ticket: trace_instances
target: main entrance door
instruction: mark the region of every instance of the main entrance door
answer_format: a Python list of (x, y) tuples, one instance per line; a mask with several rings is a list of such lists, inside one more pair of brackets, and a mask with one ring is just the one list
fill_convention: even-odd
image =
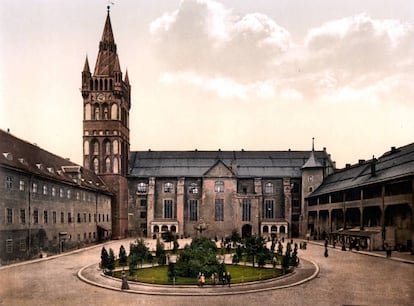
[(242, 238), (244, 238), (248, 237), (252, 235), (252, 226), (250, 224), (246, 224), (242, 226)]

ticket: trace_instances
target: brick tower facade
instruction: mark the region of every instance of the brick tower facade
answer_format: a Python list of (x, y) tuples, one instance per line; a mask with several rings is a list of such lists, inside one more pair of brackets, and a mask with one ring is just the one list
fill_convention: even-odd
[(87, 56), (82, 74), (83, 122), (83, 163), (85, 168), (92, 170), (101, 177), (113, 193), (112, 206), (112, 238), (117, 239), (126, 237), (128, 226), (128, 184), (127, 179), (130, 142), (129, 141), (129, 111), (131, 106), (130, 99), (131, 86), (130, 86), (127, 71), (123, 80), (123, 78), (113, 34), (108, 6), (108, 11), (103, 33), (99, 46), (99, 50), (93, 75), (91, 74)]

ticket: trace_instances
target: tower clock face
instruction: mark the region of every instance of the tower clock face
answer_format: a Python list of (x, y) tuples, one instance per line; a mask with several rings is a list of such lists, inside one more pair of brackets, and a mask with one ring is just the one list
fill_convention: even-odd
[(105, 98), (104, 94), (100, 94), (97, 96), (97, 100), (100, 101), (104, 101), (105, 99)]

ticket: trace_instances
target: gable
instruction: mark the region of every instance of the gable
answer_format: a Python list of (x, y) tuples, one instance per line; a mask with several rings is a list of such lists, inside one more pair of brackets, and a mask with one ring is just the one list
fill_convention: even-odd
[(225, 165), (221, 160), (219, 160), (208, 170), (204, 173), (204, 176), (207, 177), (234, 177), (234, 173), (230, 170), (230, 168)]

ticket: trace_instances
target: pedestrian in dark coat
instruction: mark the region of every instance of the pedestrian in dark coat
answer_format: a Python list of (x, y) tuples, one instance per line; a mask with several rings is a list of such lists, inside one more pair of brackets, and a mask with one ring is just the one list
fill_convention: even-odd
[(227, 274), (226, 278), (228, 286), (230, 287), (231, 283), (231, 277), (230, 272), (227, 272)]

